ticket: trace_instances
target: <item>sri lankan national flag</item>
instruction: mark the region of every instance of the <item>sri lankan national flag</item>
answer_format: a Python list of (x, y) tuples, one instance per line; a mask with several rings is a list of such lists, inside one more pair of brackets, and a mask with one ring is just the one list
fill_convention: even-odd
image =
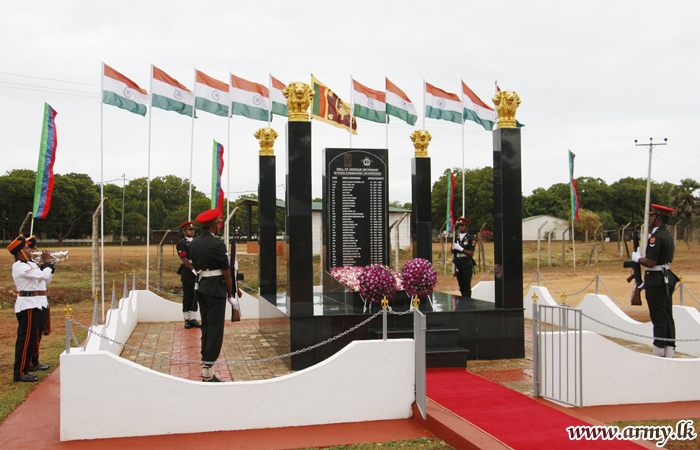
[[(350, 131), (351, 106), (343, 101), (331, 90), (312, 75), (312, 88), (315, 93), (314, 97), (311, 118), (316, 119)], [(357, 127), (356, 118), (352, 116), (352, 130), (353, 134), (357, 134)]]

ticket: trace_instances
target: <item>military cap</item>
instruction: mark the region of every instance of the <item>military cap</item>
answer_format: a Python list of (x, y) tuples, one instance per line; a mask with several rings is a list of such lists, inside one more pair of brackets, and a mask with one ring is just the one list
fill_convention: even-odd
[(455, 222), (458, 226), (460, 224), (464, 224), (468, 225), (472, 223), (471, 222), (469, 219), (462, 217), (458, 218)]
[(191, 220), (180, 225), (180, 229), (182, 230), (194, 228), (194, 224)]
[(26, 239), (27, 247), (29, 247), (31, 249), (35, 249), (37, 244), (37, 240), (35, 236), (33, 234), (32, 236)]
[(207, 226), (219, 220), (220, 220), (221, 215), (218, 209), (210, 209), (200, 214), (196, 217), (196, 221), (203, 226)]
[(656, 214), (666, 216), (670, 216), (676, 211), (672, 208), (671, 208), (659, 205), (653, 204), (651, 206), (651, 210), (648, 214)]

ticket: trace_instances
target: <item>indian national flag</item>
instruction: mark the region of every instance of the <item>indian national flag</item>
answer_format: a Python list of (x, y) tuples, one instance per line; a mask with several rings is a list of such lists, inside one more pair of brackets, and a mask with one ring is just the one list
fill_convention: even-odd
[(385, 92), (370, 89), (353, 79), (353, 86), (354, 116), (368, 120), (381, 123), (386, 123), (386, 96)]
[(270, 94), (270, 98), (272, 109), (272, 114), (280, 115), (286, 117), (288, 116), (287, 100), (284, 96), (283, 91), (285, 89), (285, 85), (270, 74), (271, 86)]
[(229, 85), (209, 76), (195, 69), (196, 74), (195, 79), (195, 106), (197, 110), (202, 110), (219, 116), (228, 117), (229, 103)]
[(145, 116), (147, 111), (148, 95), (147, 91), (141, 88), (131, 80), (104, 63), (102, 65), (102, 102), (106, 104), (112, 105), (140, 115)]
[(151, 106), (170, 111), (174, 111), (187, 116), (192, 116), (195, 101), (193, 92), (163, 71), (152, 65), (151, 82)]
[(268, 121), (269, 115), (269, 91), (267, 87), (260, 84), (248, 81), (231, 74), (231, 89), (230, 93), (231, 99), (231, 115), (238, 115), (257, 120)]
[(405, 121), (410, 125), (415, 125), (417, 118), (417, 111), (414, 105), (402, 90), (400, 89), (386, 78), (386, 114), (397, 117)]
[(426, 96), (425, 101), (425, 111), (426, 117), (454, 122), (461, 124), (463, 115), (463, 107), (460, 98), (455, 94), (449, 93), (428, 83), (425, 83)]
[(462, 101), (464, 110), (463, 115), (463, 119), (473, 121), (483, 126), (487, 130), (492, 130), (494, 125), (497, 121), (497, 115), (494, 109), (488, 106), (462, 81)]

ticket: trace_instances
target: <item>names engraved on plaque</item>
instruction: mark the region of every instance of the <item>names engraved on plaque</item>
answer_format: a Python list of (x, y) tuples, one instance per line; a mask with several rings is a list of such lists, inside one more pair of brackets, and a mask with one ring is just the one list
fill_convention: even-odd
[(325, 170), (326, 184), (326, 248), (329, 267), (352, 266), (364, 266), (375, 263), (388, 264), (388, 202), (387, 151), (383, 150), (327, 149)]

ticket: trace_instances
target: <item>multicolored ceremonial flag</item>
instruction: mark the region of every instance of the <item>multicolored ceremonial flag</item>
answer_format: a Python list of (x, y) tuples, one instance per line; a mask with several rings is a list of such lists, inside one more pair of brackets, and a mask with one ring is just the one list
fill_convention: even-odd
[(413, 126), (417, 121), (417, 111), (414, 105), (404, 92), (386, 78), (386, 113), (391, 116), (395, 116)]
[(183, 115), (192, 116), (195, 100), (194, 93), (169, 75), (163, 71), (152, 65), (151, 68), (151, 106), (169, 111), (174, 111)]
[(286, 117), (288, 116), (288, 111), (287, 100), (284, 95), (283, 92), (285, 88), (285, 85), (270, 74), (270, 91), (271, 113), (274, 115), (278, 115)]
[(131, 80), (102, 62), (102, 77), (101, 81), (102, 101), (103, 103), (115, 106), (133, 113), (145, 116), (147, 111), (148, 99), (148, 93)]
[(255, 120), (268, 121), (270, 106), (269, 91), (268, 87), (241, 78), (231, 74), (230, 94), (231, 100), (231, 115), (240, 115)]
[(495, 110), (487, 105), (462, 81), (462, 102), (464, 110), (463, 118), (477, 123), (483, 126), (485, 130), (491, 131), (494, 125), (497, 121), (497, 115)]
[(225, 117), (229, 117), (229, 85), (213, 78), (195, 69), (195, 86), (194, 90), (195, 100), (195, 106), (197, 110), (202, 110), (217, 115)]
[(353, 101), (354, 105), (353, 112), (354, 116), (375, 122), (386, 123), (386, 93), (368, 88), (355, 80), (352, 80), (353, 84)]
[(51, 106), (45, 103), (41, 142), (35, 186), (35, 191), (33, 211), (33, 217), (41, 219), (45, 218), (50, 209), (52, 193), (54, 185), (54, 177), (53, 168), (55, 160), (57, 144), (57, 135), (55, 125), (55, 117), (57, 113)]
[(428, 83), (425, 83), (425, 113), (426, 117), (462, 124), (463, 120), (463, 106), (459, 97), (455, 94), (449, 93)]
[(454, 192), (454, 174), (450, 170), (450, 178), (448, 184), (447, 194), (446, 223), (446, 232), (448, 233), (452, 230), (454, 222), (453, 208)]
[(224, 166), (224, 161), (223, 157), (224, 151), (224, 146), (214, 140), (213, 143), (213, 153), (212, 176), (212, 186), (211, 209), (218, 209), (223, 217), (223, 207), (224, 195), (221, 180), (221, 176)]
[(569, 150), (569, 162), (570, 182), (571, 204), (571, 220), (579, 220), (579, 204), (577, 194), (576, 185), (574, 177), (574, 159), (576, 155)]
[(353, 116), (351, 121), (351, 109), (350, 105), (344, 102), (331, 90), (312, 75), (312, 89), (315, 93), (313, 101), (311, 117), (316, 119), (350, 131), (350, 123), (352, 123), (352, 133), (357, 135), (357, 125), (356, 120)]

